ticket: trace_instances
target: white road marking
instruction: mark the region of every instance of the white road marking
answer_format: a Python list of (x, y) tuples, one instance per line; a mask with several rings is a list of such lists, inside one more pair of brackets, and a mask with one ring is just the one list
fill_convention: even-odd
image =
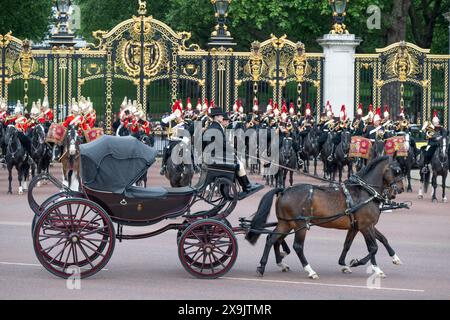
[(6, 221), (0, 221), (0, 225), (15, 226), (31, 226), (32, 224), (28, 222), (22, 222)]
[(41, 267), (41, 265), (39, 264), (22, 263), (10, 262), (0, 262), (0, 265), (8, 265), (25, 266), (36, 266)]
[[(23, 263), (15, 262), (1, 262), (0, 260), (0, 265), (7, 265), (24, 266), (29, 266), (38, 267), (42, 267), (42, 265), (40, 264)], [(108, 271), (109, 269), (104, 268), (100, 271)]]
[(354, 288), (360, 289), (377, 290), (399, 291), (416, 292), (425, 292), (425, 290), (416, 289), (396, 288), (383, 287), (377, 288), (370, 288), (366, 286), (347, 285), (343, 284), (336, 284), (318, 283), (308, 282), (294, 281), (280, 280), (262, 279), (240, 278), (226, 277), (222, 278), (227, 280), (242, 281), (264, 282), (268, 283), (291, 284), (299, 285), (300, 284), (305, 285), (320, 286), (331, 287)]

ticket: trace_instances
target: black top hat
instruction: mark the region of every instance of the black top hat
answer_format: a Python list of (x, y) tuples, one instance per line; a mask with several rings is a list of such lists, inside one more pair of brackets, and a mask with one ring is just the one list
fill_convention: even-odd
[(224, 120), (229, 120), (228, 115), (227, 113), (222, 110), (223, 109), (219, 107), (215, 107), (210, 109), (210, 117), (221, 116), (225, 117), (224, 118)]

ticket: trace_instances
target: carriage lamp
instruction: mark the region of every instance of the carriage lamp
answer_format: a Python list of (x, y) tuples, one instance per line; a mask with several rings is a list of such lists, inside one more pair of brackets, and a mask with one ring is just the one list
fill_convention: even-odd
[(348, 5), (349, 0), (329, 0), (329, 3), (333, 11), (333, 19), (334, 21), (333, 30), (330, 32), (334, 34), (339, 34), (348, 33), (348, 32), (344, 23), (343, 23), (345, 19), (346, 13), (347, 3)]
[(211, 41), (209, 44), (210, 46), (221, 47), (219, 46), (228, 47), (233, 46), (237, 44), (232, 43), (233, 38), (232, 38), (227, 26), (226, 25), (226, 19), (228, 15), (228, 10), (232, 0), (211, 0), (211, 3), (214, 5), (215, 15), (217, 23), (214, 30), (211, 35)]

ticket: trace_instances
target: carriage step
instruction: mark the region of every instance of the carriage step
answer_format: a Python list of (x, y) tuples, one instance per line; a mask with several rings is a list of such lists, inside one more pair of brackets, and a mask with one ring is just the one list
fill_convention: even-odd
[(242, 200), (248, 197), (253, 194), (254, 194), (264, 188), (264, 186), (256, 183), (255, 185), (254, 183), (254, 188), (247, 192), (245, 192), (243, 191), (238, 194), (238, 200)]

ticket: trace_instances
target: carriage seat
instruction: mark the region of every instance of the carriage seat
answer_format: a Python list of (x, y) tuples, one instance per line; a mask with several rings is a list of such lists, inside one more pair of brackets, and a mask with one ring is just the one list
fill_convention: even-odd
[(225, 163), (214, 163), (206, 165), (208, 166), (206, 167), (213, 170), (221, 170), (233, 172), (237, 171), (239, 167), (239, 164), (237, 164), (231, 163), (233, 164)]
[(195, 191), (192, 187), (188, 186), (184, 187), (172, 188), (165, 188), (169, 195), (190, 195), (194, 193)]
[(137, 199), (161, 199), (166, 197), (168, 193), (169, 193), (167, 189), (162, 187), (155, 187), (145, 188), (134, 186), (128, 188), (125, 192), (125, 196), (128, 198)]

